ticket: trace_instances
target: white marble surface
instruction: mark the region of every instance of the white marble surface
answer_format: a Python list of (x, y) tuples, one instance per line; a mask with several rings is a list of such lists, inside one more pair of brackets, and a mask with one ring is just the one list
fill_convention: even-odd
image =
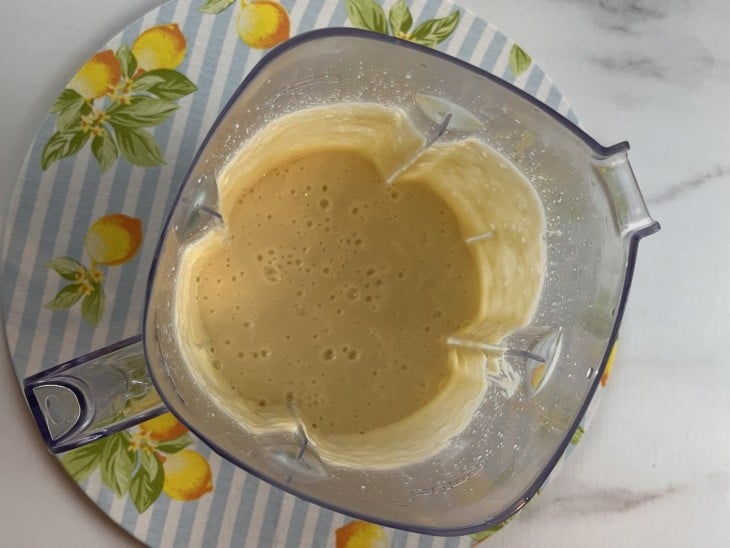
[[(616, 366), (590, 430), (551, 486), (512, 524), (484, 545), (498, 547), (722, 547), (730, 545), (728, 526), (730, 515), (730, 336), (730, 217), (725, 213), (730, 199), (730, 69), (730, 3), (724, 0), (461, 0), (461, 4), (488, 19), (530, 52), (563, 91), (588, 131), (605, 144), (625, 139), (632, 143), (632, 161), (652, 214), (663, 224), (663, 231), (642, 243), (631, 299), (625, 317)], [(0, 222), (30, 140), (56, 94), (86, 57), (120, 29), (158, 4), (160, 0), (66, 0), (47, 3), (16, 2), (4, 6), (0, 27), (3, 44), (0, 85)], [(135, 541), (98, 511), (46, 453), (36, 435), (3, 347), (0, 356), (0, 486), (0, 528), (5, 546), (97, 547), (135, 545)]]

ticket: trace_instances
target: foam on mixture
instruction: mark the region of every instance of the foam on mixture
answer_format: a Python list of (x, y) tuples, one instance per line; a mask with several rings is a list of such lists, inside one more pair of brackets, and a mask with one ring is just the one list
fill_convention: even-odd
[(220, 208), (224, 223), (184, 250), (176, 292), (176, 317), (181, 351), (200, 382), (227, 412), (255, 432), (295, 428), (294, 410), (321, 458), (345, 466), (387, 468), (421, 460), (443, 449), (449, 439), (465, 429), (487, 390), (485, 352), (448, 344), (448, 340), (461, 339), (498, 344), (505, 335), (529, 321), (539, 297), (544, 266), (544, 212), (535, 191), (517, 169), (485, 144), (472, 139), (435, 145), (390, 185), (384, 181), (422, 147), (422, 140), (401, 111), (376, 105), (349, 103), (304, 110), (279, 118), (256, 135), (229, 163), (219, 177)]

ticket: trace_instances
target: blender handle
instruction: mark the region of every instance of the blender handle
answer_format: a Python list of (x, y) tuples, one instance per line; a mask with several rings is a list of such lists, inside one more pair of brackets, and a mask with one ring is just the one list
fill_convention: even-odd
[(162, 413), (167, 410), (160, 398), (149, 375), (141, 334), (40, 372), (24, 380), (24, 390), (27, 401), (44, 440), (52, 453), (59, 453), (78, 447), (102, 437), (125, 429)]
[(598, 173), (604, 184), (613, 205), (618, 230), (622, 237), (632, 237), (641, 238), (657, 232), (660, 227), (658, 222), (651, 218), (627, 155), (628, 143), (620, 143), (609, 148), (617, 151), (605, 158), (597, 165)]

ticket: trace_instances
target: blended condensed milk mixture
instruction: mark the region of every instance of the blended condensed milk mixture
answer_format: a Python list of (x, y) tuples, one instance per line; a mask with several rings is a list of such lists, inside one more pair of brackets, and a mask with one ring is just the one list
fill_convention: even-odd
[(184, 249), (176, 291), (176, 317), (180, 349), (202, 385), (226, 411), (255, 433), (295, 427), (298, 420), (321, 459), (346, 466), (385, 468), (420, 461), (444, 448), (451, 438), (466, 428), (488, 389), (485, 351), (469, 348), (469, 342), (498, 344), (507, 333), (529, 322), (540, 294), (544, 267), (544, 213), (534, 188), (507, 160), (476, 139), (434, 145), (391, 183), (385, 181), (419, 151), (424, 142), (402, 111), (373, 104), (345, 103), (299, 111), (275, 120), (244, 145), (219, 176), (220, 210), (224, 223)]

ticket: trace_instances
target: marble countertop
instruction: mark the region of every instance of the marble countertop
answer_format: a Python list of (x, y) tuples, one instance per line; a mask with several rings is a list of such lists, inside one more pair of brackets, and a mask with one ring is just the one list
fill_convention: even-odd
[[(730, 4), (724, 0), (461, 0), (460, 4), (489, 20), (528, 51), (557, 83), (588, 131), (605, 145), (626, 139), (632, 144), (631, 160), (651, 213), (664, 226), (660, 233), (642, 242), (631, 298), (626, 312), (614, 371), (590, 428), (555, 481), (511, 525), (484, 544), (496, 547), (719, 547), (728, 545), (727, 521), (730, 516), (730, 378), (730, 314), (730, 217), (725, 213), (730, 199), (730, 56)], [(45, 4), (16, 2), (5, 6), (0, 28), (4, 41), (0, 87), (0, 222), (31, 139), (57, 92), (91, 52), (125, 26), (157, 5), (160, 0), (68, 0)], [(3, 346), (0, 355), (0, 436), (2, 440), (0, 520), (4, 546), (132, 546), (137, 543), (91, 504), (43, 448), (23, 401)]]

